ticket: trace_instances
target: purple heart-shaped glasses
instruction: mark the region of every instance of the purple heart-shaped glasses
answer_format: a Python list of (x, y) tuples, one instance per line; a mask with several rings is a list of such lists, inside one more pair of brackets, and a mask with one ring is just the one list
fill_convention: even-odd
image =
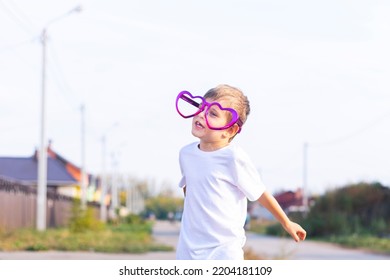
[(214, 102), (208, 103), (203, 97), (199, 96), (193, 96), (189, 91), (183, 91), (179, 93), (176, 99), (176, 109), (179, 114), (184, 118), (189, 118), (195, 116), (204, 111), (205, 111), (205, 117), (206, 123), (209, 128), (213, 130), (223, 130), (231, 127), (237, 123), (239, 127), (239, 131), (237, 133), (241, 131), (241, 128), (243, 124), (239, 117), (238, 113), (234, 109), (230, 108), (225, 108), (221, 106), (218, 102)]

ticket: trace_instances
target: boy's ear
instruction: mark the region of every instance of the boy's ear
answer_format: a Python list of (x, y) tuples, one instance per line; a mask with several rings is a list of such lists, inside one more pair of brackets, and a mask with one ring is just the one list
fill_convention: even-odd
[(227, 130), (230, 135), (229, 139), (230, 138), (231, 138), (235, 136), (238, 132), (239, 130), (239, 126), (236, 124), (235, 124)]

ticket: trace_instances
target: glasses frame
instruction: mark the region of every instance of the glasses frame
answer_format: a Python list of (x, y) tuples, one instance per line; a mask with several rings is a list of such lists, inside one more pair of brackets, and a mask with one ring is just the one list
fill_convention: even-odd
[[(243, 123), (240, 119), (238, 113), (234, 109), (230, 108), (225, 108), (221, 106), (218, 102), (213, 102), (209, 103), (201, 96), (193, 96), (190, 92), (186, 91), (181, 91), (178, 95), (176, 99), (176, 109), (179, 114), (184, 118), (190, 118), (195, 116), (199, 114), (204, 111), (205, 111), (205, 117), (206, 123), (209, 129), (216, 130), (224, 130), (229, 128), (236, 124), (238, 125), (239, 129), (237, 133), (240, 133)], [(213, 104), (217, 106), (223, 111), (229, 111), (232, 115), (232, 121), (228, 124), (220, 128), (217, 128), (210, 126), (207, 116), (208, 115), (208, 111)], [(195, 113), (187, 116), (181, 113), (178, 107), (178, 103), (180, 99), (184, 100), (198, 109)], [(194, 100), (192, 100), (198, 98), (202, 100), (200, 104)]]

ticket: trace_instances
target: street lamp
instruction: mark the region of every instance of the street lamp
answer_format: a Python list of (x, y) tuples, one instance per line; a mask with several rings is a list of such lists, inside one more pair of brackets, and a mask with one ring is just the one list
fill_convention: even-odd
[(303, 204), (305, 216), (307, 214), (309, 210), (308, 195), (308, 185), (307, 181), (308, 173), (307, 169), (308, 163), (308, 150), (309, 144), (306, 142), (304, 142), (303, 147), (303, 182), (302, 186), (303, 192)]
[(80, 109), (81, 109), (81, 176), (80, 180), (81, 190), (81, 204), (83, 209), (85, 210), (87, 206), (87, 176), (85, 166), (85, 108), (84, 104), (83, 104)]
[(48, 22), (44, 27), (42, 31), (41, 39), (42, 47), (42, 87), (41, 110), (41, 120), (40, 143), (40, 148), (38, 160), (38, 176), (37, 199), (37, 216), (36, 225), (38, 231), (44, 231), (46, 228), (46, 211), (47, 189), (47, 151), (45, 146), (46, 140), (46, 76), (46, 51), (47, 29), (51, 24), (75, 12), (81, 12), (81, 6), (77, 6), (68, 12)]
[(101, 187), (100, 208), (100, 219), (103, 223), (107, 221), (107, 208), (105, 204), (105, 200), (107, 192), (107, 188), (106, 167), (106, 136), (110, 130), (117, 126), (118, 126), (119, 122), (115, 122), (110, 128), (106, 130), (102, 137), (102, 168), (101, 183)]
[(120, 205), (119, 197), (119, 193), (118, 193), (120, 181), (119, 178), (119, 158), (121, 153), (120, 149), (126, 145), (126, 142), (124, 142), (116, 148), (114, 149), (118, 150), (116, 152), (112, 152), (112, 168), (113, 166), (112, 175), (111, 198), (110, 213), (110, 215), (114, 218), (116, 218), (116, 212), (115, 212)]

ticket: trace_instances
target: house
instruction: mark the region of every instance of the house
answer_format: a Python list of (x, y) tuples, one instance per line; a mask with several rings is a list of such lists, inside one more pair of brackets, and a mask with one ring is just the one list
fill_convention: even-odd
[[(59, 194), (75, 198), (81, 198), (81, 189), (80, 185), (81, 177), (81, 169), (59, 154), (52, 149), (50, 144), (47, 149), (47, 185), (48, 191), (53, 191)], [(23, 185), (36, 187), (38, 184), (38, 154), (37, 149), (32, 156), (26, 157), (0, 157), (0, 174), (3, 178), (8, 179)], [(96, 188), (91, 175), (88, 175), (86, 179), (88, 188), (87, 196), (89, 201), (91, 201)]]
[[(38, 162), (37, 157), (35, 155), (28, 157), (0, 157), (0, 175), (4, 178), (9, 179), (23, 185), (32, 186), (37, 186)], [(48, 170), (47, 175), (47, 186), (51, 189), (57, 191), (59, 187), (66, 186), (72, 186), (77, 184), (77, 180), (69, 174), (61, 163), (55, 159), (48, 157), (48, 161), (47, 166)]]
[[(63, 168), (77, 183), (71, 186), (59, 186), (57, 190), (58, 193), (64, 195), (77, 198), (81, 198), (81, 186), (82, 172), (81, 168), (77, 166), (53, 150), (50, 141), (47, 150), (48, 159), (54, 160), (64, 167)], [(93, 184), (91, 187), (92, 180), (92, 176), (87, 174), (85, 179), (89, 190), (89, 194), (92, 187), (94, 192), (96, 188)], [(88, 195), (91, 199), (91, 194)], [(48, 172), (49, 175), (49, 169)]]
[(295, 192), (291, 191), (287, 191), (278, 193), (274, 195), (275, 198), (286, 213), (293, 212), (301, 212), (305, 210), (303, 192), (301, 188), (298, 188)]
[[(303, 202), (303, 192), (301, 188), (299, 188), (295, 191), (285, 191), (274, 194), (275, 199), (277, 200), (281, 207), (286, 213), (293, 212), (301, 212), (305, 210)], [(268, 220), (275, 220), (271, 213), (263, 207), (257, 202), (252, 202), (249, 206), (249, 212), (251, 217), (255, 219)]]

